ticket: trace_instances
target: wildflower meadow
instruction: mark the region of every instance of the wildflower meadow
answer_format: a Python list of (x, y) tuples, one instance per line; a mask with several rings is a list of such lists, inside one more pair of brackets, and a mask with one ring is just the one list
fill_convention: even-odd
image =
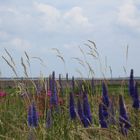
[[(57, 76), (54, 70), (47, 78), (42, 77), (35, 81), (29, 78), (25, 66), (22, 59), (21, 61), (24, 68), (25, 76), (24, 80), (20, 81), (13, 80), (16, 86), (3, 88), (1, 86), (0, 97), (0, 140), (140, 140), (140, 107), (139, 82), (135, 78), (134, 71), (133, 69), (129, 70), (129, 74), (127, 79), (124, 83), (123, 79), (119, 84), (115, 85), (108, 79), (104, 77), (99, 81), (96, 80), (96, 76), (89, 77), (88, 79), (83, 79), (85, 78), (78, 79), (74, 77), (69, 77), (68, 73), (62, 77), (61, 73)], [(4, 56), (3, 59), (9, 64), (16, 76), (16, 71), (12, 65), (12, 60), (10, 63)], [(88, 64), (90, 72), (92, 72), (92, 68)], [(94, 58), (92, 50), (91, 49), (91, 54)], [(63, 56), (60, 60), (64, 61)], [(76, 60), (81, 63), (80, 59)], [(95, 52), (97, 50), (94, 48)], [(26, 54), (28, 60), (28, 55)]]

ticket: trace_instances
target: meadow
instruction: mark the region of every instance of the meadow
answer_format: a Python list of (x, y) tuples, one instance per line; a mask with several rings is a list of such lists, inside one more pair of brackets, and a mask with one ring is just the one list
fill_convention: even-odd
[[(53, 71), (50, 75), (48, 79), (40, 78), (37, 83), (29, 79), (30, 85), (29, 87), (26, 83), (28, 81), (21, 82), (14, 81), (16, 86), (14, 87), (5, 88), (1, 87), (0, 98), (0, 140), (140, 140), (140, 108), (139, 87), (139, 83), (136, 82), (134, 75), (134, 71), (135, 70), (131, 69), (128, 81), (125, 84), (123, 81), (118, 85), (114, 85), (109, 83), (105, 77), (104, 77), (100, 83), (96, 84), (93, 77), (89, 81), (83, 80), (78, 81), (73, 78), (75, 77), (70, 78), (66, 75), (65, 80), (66, 78), (65, 87), (59, 74), (59, 80), (56, 80), (55, 72)], [(3, 58), (12, 69), (14, 74), (17, 75), (16, 71), (14, 68), (14, 61), (6, 49), (7, 54), (10, 58), (10, 63), (4, 56)], [(83, 63), (81, 60), (76, 58), (77, 61), (82, 65), (87, 64), (90, 73), (94, 73), (88, 62)], [(98, 57), (98, 53), (95, 47), (93, 48), (89, 46), (90, 51), (90, 55), (94, 56), (95, 52)], [(24, 69), (25, 77), (29, 77), (26, 68), (27, 68), (22, 59), (21, 58), (21, 63)], [(62, 56), (59, 54), (58, 57), (64, 62), (65, 62)], [(29, 58), (26, 52), (27, 61), (29, 63)], [(84, 52), (81, 50), (82, 54)]]
[[(75, 140), (94, 139), (101, 140), (130, 139), (139, 140), (140, 128), (140, 122), (139, 124), (140, 114), (139, 109), (133, 107), (133, 100), (129, 93), (128, 85), (118, 86), (112, 85), (107, 88), (107, 84), (104, 88), (101, 83), (100, 85), (95, 85), (91, 82), (82, 81), (78, 82), (73, 79), (70, 86), (63, 87), (61, 84), (61, 80), (56, 83), (57, 90), (55, 91), (56, 95), (51, 100), (51, 95), (47, 94), (50, 89), (50, 81), (40, 81), (36, 87), (37, 88), (32, 87), (28, 88), (24, 94), (19, 87), (15, 88), (5, 89), (7, 96), (1, 97), (0, 102), (0, 139), (12, 140), (13, 139), (17, 140), (19, 139), (24, 140), (28, 139), (47, 140), (57, 139), (64, 140)], [(106, 111), (108, 115), (103, 119), (106, 123), (105, 126), (101, 122), (102, 116), (99, 112), (99, 106), (102, 102), (103, 105), (108, 99), (104, 101), (104, 97), (103, 92), (107, 92), (107, 95), (109, 99), (110, 105), (105, 107), (104, 111)], [(87, 118), (88, 122), (86, 123), (84, 122), (79, 111), (79, 102), (81, 105), (81, 113), (84, 114), (84, 102), (83, 100), (85, 92), (88, 99), (88, 104), (86, 101), (86, 107), (90, 109), (87, 114), (91, 118), (91, 122)], [(123, 105), (120, 107), (120, 94), (124, 99), (124, 104), (126, 104), (126, 107), (124, 106), (125, 112), (129, 119), (125, 122), (125, 121), (120, 122), (120, 109)], [(31, 116), (31, 120), (36, 120), (35, 124), (30, 124), (29, 113), (29, 107), (33, 105), (36, 111), (35, 116)], [(125, 123), (127, 124), (128, 120), (132, 127), (127, 129), (126, 133), (121, 132), (121, 123), (123, 123), (122, 129), (125, 129)], [(75, 115), (74, 116), (73, 111), (75, 111)], [(73, 108), (74, 110), (70, 110)]]

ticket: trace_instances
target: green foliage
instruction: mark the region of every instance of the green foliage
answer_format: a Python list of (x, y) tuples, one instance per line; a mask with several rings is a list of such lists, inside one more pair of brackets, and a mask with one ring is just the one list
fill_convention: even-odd
[[(53, 124), (50, 128), (46, 128), (46, 117), (40, 117), (39, 120), (39, 126), (36, 128), (32, 128), (34, 129), (29, 128), (27, 124), (27, 110), (26, 101), (19, 95), (13, 93), (14, 91), (15, 93), (17, 89), (6, 89), (7, 93), (8, 91), (8, 96), (0, 100), (0, 139), (3, 140), (13, 140), (11, 139), (20, 140), (25, 140), (29, 138), (30, 137), (34, 138), (38, 140), (93, 140), (91, 139), (98, 140), (110, 140), (114, 139), (119, 140), (130, 140), (134, 139), (135, 140), (139, 139), (140, 135), (140, 118), (137, 116), (140, 116), (140, 112), (132, 108), (132, 103), (131, 99), (128, 95), (126, 86), (123, 87), (123, 91), (120, 86), (121, 85), (114, 86), (116, 85), (109, 85), (108, 88), (109, 92), (109, 96), (115, 98), (115, 111), (117, 123), (115, 126), (111, 126), (107, 129), (104, 129), (100, 128), (99, 124), (98, 115), (98, 107), (100, 100), (101, 96), (101, 87), (100, 85), (96, 86), (94, 94), (91, 94), (90, 87), (88, 83), (85, 83), (85, 87), (86, 85), (88, 90), (89, 95), (88, 95), (92, 113), (93, 119), (93, 125), (88, 128), (84, 128), (79, 119), (73, 120), (75, 121), (70, 120), (68, 106), (68, 99), (69, 89), (65, 89), (65, 94), (64, 98), (65, 100), (65, 104), (59, 107), (59, 113), (55, 111), (52, 113)], [(120, 92), (122, 92), (122, 90), (124, 95), (128, 113), (132, 126), (131, 130), (129, 132), (127, 137), (125, 137), (119, 132), (118, 119), (118, 97)], [(78, 89), (76, 86), (76, 91), (77, 93)]]

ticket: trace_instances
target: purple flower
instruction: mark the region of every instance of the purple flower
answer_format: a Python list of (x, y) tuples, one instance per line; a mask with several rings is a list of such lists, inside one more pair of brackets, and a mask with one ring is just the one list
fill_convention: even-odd
[(90, 124), (88, 120), (85, 116), (83, 112), (81, 104), (79, 98), (77, 103), (78, 109), (78, 114), (81, 121), (84, 126), (84, 127), (88, 127)]
[(139, 109), (140, 107), (140, 102), (138, 92), (138, 86), (137, 81), (135, 84), (135, 88), (133, 98), (133, 106), (135, 109)]
[(29, 106), (28, 111), (28, 119), (27, 117), (28, 121), (28, 125), (31, 126), (32, 126), (32, 106)]
[(107, 128), (108, 127), (103, 113), (103, 106), (101, 102), (99, 105), (99, 122), (101, 126), (101, 128)]
[(34, 103), (32, 105), (32, 124), (35, 128), (38, 124), (38, 117), (36, 109)]
[(73, 93), (75, 89), (75, 81), (73, 76), (72, 78), (72, 89)]
[(59, 74), (59, 82), (61, 95), (63, 96), (64, 92), (63, 94), (63, 89), (61, 77), (61, 74)]
[(134, 81), (134, 77), (133, 72), (134, 74), (133, 69), (131, 69), (129, 81), (129, 92), (131, 97), (135, 96), (134, 95), (135, 89)]
[(109, 119), (109, 123), (113, 125), (115, 125), (116, 124), (115, 117), (114, 102), (114, 97), (110, 103), (109, 112), (110, 110), (109, 114), (110, 112)]
[(57, 87), (55, 86), (53, 90), (51, 91), (53, 91), (51, 97), (51, 105), (57, 106), (58, 104), (58, 98), (57, 91)]
[(35, 105), (33, 102), (31, 106), (29, 106), (28, 113), (28, 125), (32, 127), (37, 127), (38, 125), (38, 117), (37, 112), (35, 106)]
[(90, 109), (90, 106), (88, 100), (87, 93), (85, 91), (83, 94), (83, 109), (85, 117), (87, 118), (90, 123), (92, 123), (92, 117)]
[(48, 85), (50, 91), (51, 89), (52, 91), (52, 78), (53, 77), (49, 76), (49, 87)]
[(109, 115), (108, 110), (110, 103), (109, 99), (108, 94), (107, 88), (104, 82), (102, 84), (102, 105), (103, 103), (102, 109), (103, 111), (102, 112), (105, 118), (107, 119)]
[(102, 84), (102, 98), (103, 104), (107, 107), (109, 107), (109, 100), (107, 88), (104, 82)]
[(119, 108), (120, 112), (119, 114), (120, 114), (119, 118), (120, 130), (123, 135), (127, 135), (127, 132), (128, 130), (131, 126), (131, 124), (130, 124), (126, 109), (124, 101), (122, 95), (120, 95), (119, 98), (119, 106), (120, 110)]
[(46, 128), (50, 128), (52, 125), (52, 118), (51, 109), (49, 109), (47, 110), (46, 123)]
[(75, 106), (74, 102), (74, 98), (72, 92), (70, 92), (70, 96), (69, 100), (70, 98), (69, 105), (70, 116), (72, 120), (76, 118)]
[(56, 106), (58, 105), (58, 101), (57, 88), (55, 78), (55, 72), (53, 72), (52, 75), (52, 79), (50, 81), (51, 93), (52, 93), (50, 101), (52, 103), (50, 103), (53, 107), (53, 105)]

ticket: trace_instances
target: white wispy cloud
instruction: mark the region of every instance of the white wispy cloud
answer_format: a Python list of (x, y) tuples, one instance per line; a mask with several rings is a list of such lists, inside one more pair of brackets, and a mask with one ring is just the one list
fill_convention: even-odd
[(21, 38), (13, 38), (9, 43), (15, 48), (18, 50), (23, 51), (30, 49), (31, 49), (32, 46), (31, 45), (28, 41)]
[(76, 27), (78, 30), (78, 28), (82, 29), (83, 28), (88, 30), (89, 28), (91, 29), (93, 27), (92, 22), (91, 24), (89, 20), (84, 14), (83, 16), (83, 12), (82, 8), (78, 7), (73, 7), (73, 8), (66, 12), (63, 17), (64, 17), (64, 21), (66, 24), (66, 28), (71, 28), (69, 29)]
[(124, 1), (123, 5), (120, 6), (118, 16), (118, 20), (121, 24), (129, 27), (134, 29), (138, 31), (140, 31), (140, 10), (138, 6), (137, 7), (138, 3), (136, 1), (130, 0), (126, 0), (128, 1)]
[(92, 28), (92, 24), (84, 14), (83, 16), (83, 11), (81, 7), (71, 7), (73, 8), (66, 10), (68, 11), (61, 11), (61, 9), (59, 9), (51, 5), (47, 4), (39, 3), (35, 3), (35, 7), (37, 10), (37, 11), (41, 13), (39, 16), (40, 21), (39, 21), (43, 29), (47, 30), (48, 31), (53, 31), (58, 32), (62, 31), (61, 32), (65, 30), (65, 32), (74, 30), (72, 31), (80, 31), (80, 29), (83, 30), (83, 28), (87, 30), (89, 29), (87, 28)]
[(7, 32), (3, 31), (0, 31), (0, 40), (7, 40), (10, 36)]

